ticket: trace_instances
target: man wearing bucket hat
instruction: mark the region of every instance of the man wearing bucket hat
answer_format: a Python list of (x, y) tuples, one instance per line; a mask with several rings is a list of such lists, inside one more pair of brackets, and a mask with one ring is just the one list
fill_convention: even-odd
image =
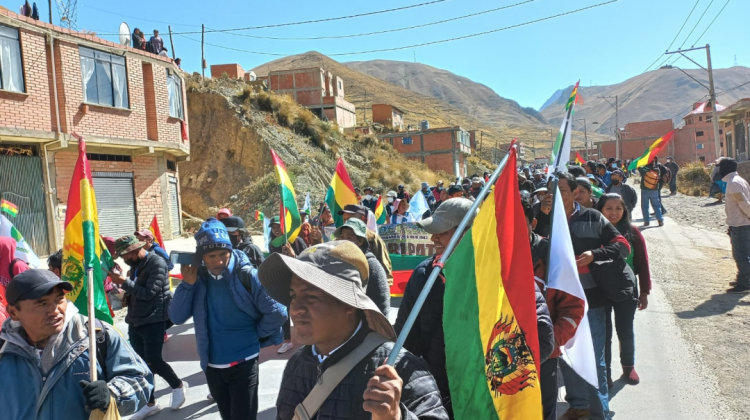
[[(153, 391), (153, 376), (146, 365), (125, 340), (109, 325), (96, 321), (97, 348), (95, 352), (89, 349), (87, 317), (80, 315), (76, 307), (65, 298), (65, 293), (72, 290), (72, 284), (60, 280), (51, 270), (31, 269), (15, 276), (6, 289), (11, 319), (4, 323), (0, 337), (0, 384), (4, 384), (0, 395), (1, 419), (68, 420), (89, 419), (89, 410), (98, 409), (106, 411), (113, 402), (122, 417), (131, 414), (145, 405)], [(89, 382), (89, 362), (92, 358), (96, 360), (98, 381)]]
[(355, 218), (349, 218), (342, 226), (337, 229), (334, 235), (338, 240), (346, 240), (355, 243), (365, 255), (368, 263), (369, 273), (369, 277), (363, 280), (363, 287), (366, 291), (367, 296), (374, 302), (385, 316), (388, 317), (390, 306), (390, 289), (384, 268), (373, 253), (369, 251), (368, 234), (369, 232), (365, 224), (362, 220)]
[[(443, 404), (449, 414), (453, 418), (445, 359), (445, 345), (442, 324), (443, 313), (444, 280), (441, 273), (441, 279), (435, 282), (404, 344), (404, 348), (427, 362), (430, 371), (435, 378), (443, 398)], [(400, 333), (418, 297), (425, 285), (434, 265), (454, 235), (458, 226), (473, 204), (470, 200), (462, 198), (454, 198), (443, 203), (430, 218), (419, 221), (417, 225), (429, 233), (436, 249), (436, 255), (427, 259), (416, 267), (408, 281), (395, 325), (396, 332)]]
[(305, 345), (292, 356), (285, 368), (277, 401), (277, 419), (290, 420), (295, 417), (295, 410), (304, 410), (309, 418), (329, 419), (378, 420), (422, 419), (447, 420), (448, 416), (442, 406), (437, 387), (424, 362), (402, 348), (394, 366), (383, 365), (394, 345), (395, 334), (387, 319), (362, 289), (362, 279), (369, 276), (367, 259), (356, 245), (347, 241), (334, 241), (308, 248), (296, 259), (274, 253), (259, 268), (259, 278), (272, 297), (290, 306), (290, 313), (295, 325), (296, 339)]
[[(182, 381), (162, 356), (164, 337), (169, 319), (168, 310), (172, 297), (168, 277), (168, 269), (165, 260), (157, 254), (145, 251), (144, 242), (140, 242), (133, 234), (115, 240), (115, 258), (121, 257), (131, 269), (128, 278), (116, 271), (111, 271), (109, 275), (112, 282), (122, 287), (130, 296), (126, 318), (130, 343), (137, 354), (141, 356), (153, 373), (162, 377), (172, 389), (171, 402), (171, 410), (179, 409), (186, 401), (185, 393), (188, 384)], [(138, 420), (151, 416), (159, 412), (161, 408), (152, 394), (147, 406), (134, 415), (133, 419)]]
[(209, 389), (223, 420), (256, 419), (258, 407), (258, 358), (261, 347), (282, 344), (281, 326), (287, 318), (286, 309), (270, 297), (258, 281), (257, 273), (242, 251), (234, 250), (224, 224), (214, 218), (208, 218), (195, 235), (196, 243), (196, 265), (181, 265), (183, 281), (177, 288), (169, 312), (171, 320), (177, 324), (183, 324), (192, 316), (194, 321), (196, 342), (201, 367), (205, 373)]

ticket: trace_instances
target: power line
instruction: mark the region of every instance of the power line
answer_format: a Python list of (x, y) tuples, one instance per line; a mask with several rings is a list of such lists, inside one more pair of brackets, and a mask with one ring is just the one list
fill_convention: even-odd
[(708, 26), (693, 44), (694, 45), (698, 43), (706, 33), (721, 14), (724, 10), (731, 0), (727, 0), (727, 1), (720, 11), (710, 23)]
[(692, 34), (702, 20), (705, 15), (710, 8), (714, 0), (711, 0), (706, 8), (703, 13), (698, 20), (679, 48), (680, 50), (685, 45)]
[[(694, 5), (681, 27), (668, 47), (665, 51), (669, 51), (672, 46), (682, 31), (692, 15), (698, 4), (702, 0), (696, 0)], [(642, 73), (649, 71), (653, 65), (661, 59), (664, 55), (659, 55)], [(665, 59), (660, 65), (655, 68), (659, 69), (667, 60)]]
[[(210, 46), (228, 50), (240, 52), (260, 55), (277, 56), (287, 56), (291, 54), (286, 54), (263, 52), (253, 51), (229, 47), (222, 45), (215, 44), (204, 42), (204, 44)], [(174, 35), (177, 35), (197, 43), (201, 43), (201, 41), (187, 36), (179, 33)]]
[[(126, 18), (149, 22), (178, 26), (196, 27), (200, 28), (202, 25), (189, 24), (169, 22), (154, 20), (146, 19), (140, 16), (132, 16), (110, 11), (91, 6), (87, 4), (83, 4), (84, 7), (95, 10), (105, 13)], [(104, 35), (118, 35), (116, 34), (101, 34)]]
[[(426, 6), (449, 1), (450, 0), (432, 0), (432, 1), (411, 5), (377, 11), (363, 13), (336, 17), (312, 20), (274, 24), (259, 26), (238, 28), (226, 29), (214, 29), (205, 31), (206, 33), (211, 32), (217, 33), (226, 32), (231, 32), (262, 29), (292, 26), (341, 20), (381, 14)], [(172, 33), (181, 35), (192, 34), (199, 34), (203, 32), (199, 31), (185, 31), (187, 32)], [(104, 35), (118, 35), (116, 34), (101, 34)]]
[(252, 35), (229, 32), (224, 32), (230, 35), (259, 39), (280, 40), (298, 41), (301, 40), (313, 40), (336, 39), (351, 38), (369, 36), (403, 31), (432, 26), (473, 17), (495, 12), (533, 2), (538, 0), (526, 0), (521, 2), (505, 6), (470, 14), (452, 18), (439, 21), (406, 27), (372, 32), (366, 33), (332, 36), (306, 37), (277, 37)]
[[(603, 6), (609, 4), (618, 2), (622, 0), (610, 0), (605, 2), (581, 8), (558, 14), (526, 22), (492, 30), (482, 32), (463, 36), (411, 45), (374, 50), (353, 52), (326, 54), (329, 56), (340, 56), (366, 54), (373, 53), (394, 51), (420, 47), (462, 40), (499, 32), (548, 20)], [(224, 49), (255, 54), (281, 56), (286, 56), (290, 54), (280, 54), (264, 52), (258, 52), (228, 47), (220, 45), (205, 43), (208, 45)], [(199, 41), (187, 37), (182, 36), (198, 43)]]

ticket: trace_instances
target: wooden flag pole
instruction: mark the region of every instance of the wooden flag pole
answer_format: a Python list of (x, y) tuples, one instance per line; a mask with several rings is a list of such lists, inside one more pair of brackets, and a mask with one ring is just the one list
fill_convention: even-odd
[(94, 383), (97, 379), (96, 352), (96, 337), (95, 324), (94, 291), (94, 274), (93, 269), (87, 269), (87, 282), (86, 287), (87, 295), (89, 346), (90, 374), (90, 381)]

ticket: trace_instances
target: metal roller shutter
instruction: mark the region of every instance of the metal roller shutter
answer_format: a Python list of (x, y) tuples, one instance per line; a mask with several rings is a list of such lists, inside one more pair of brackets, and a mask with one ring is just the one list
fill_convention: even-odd
[(99, 226), (101, 235), (116, 238), (127, 235), (132, 235), (136, 228), (136, 212), (133, 182), (133, 174), (124, 172), (94, 172), (92, 175), (97, 205)]
[(174, 177), (169, 177), (169, 192), (170, 204), (171, 230), (173, 236), (179, 236), (181, 231), (180, 226), (180, 216), (178, 196), (177, 179)]

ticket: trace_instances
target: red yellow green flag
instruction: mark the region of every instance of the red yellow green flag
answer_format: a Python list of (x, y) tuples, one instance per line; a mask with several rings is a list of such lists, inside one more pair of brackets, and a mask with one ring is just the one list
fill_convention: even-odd
[(256, 221), (263, 221), (265, 218), (265, 216), (262, 211), (256, 210), (254, 216)]
[(158, 224), (157, 215), (154, 215), (154, 216), (151, 223), (149, 227), (149, 231), (154, 235), (155, 240), (160, 247), (166, 250), (160, 231), (159, 225)]
[(536, 318), (535, 287), (527, 227), (520, 199), (516, 170), (517, 158), (515, 148), (511, 148), (507, 165), (479, 212), (472, 227), (467, 232), (445, 265), (445, 291), (443, 325), (445, 336), (446, 365), (455, 419), (542, 420), (541, 394), (538, 377), (539, 347)]
[(575, 163), (580, 166), (581, 166), (587, 161), (577, 152), (576, 151), (576, 156)]
[(325, 201), (331, 212), (335, 222), (335, 226), (340, 227), (343, 223), (343, 216), (338, 215), (338, 212), (343, 210), (346, 205), (354, 204), (358, 204), (357, 196), (345, 166), (343, 159), (341, 157), (338, 162), (330, 184), (325, 197)]
[[(110, 253), (102, 241), (99, 233), (97, 208), (90, 167), (87, 161), (85, 143), (83, 139), (79, 139), (79, 155), (75, 165), (72, 179), (68, 195), (63, 246), (62, 279), (73, 284), (73, 289), (67, 296), (69, 300), (73, 302), (82, 314), (88, 315), (87, 299), (89, 293), (93, 293), (95, 311), (94, 318), (113, 323), (107, 303), (104, 287), (104, 281), (110, 268), (114, 265)], [(94, 283), (94, 291), (87, 290), (86, 272), (93, 269)]]
[(3, 200), (0, 201), (0, 211), (4, 212), (14, 217), (18, 215), (18, 210), (17, 206), (9, 201), (3, 199)]
[(639, 167), (644, 166), (652, 162), (654, 157), (658, 155), (668, 144), (672, 140), (674, 133), (674, 129), (666, 134), (655, 141), (644, 153), (641, 157), (632, 161), (629, 166), (627, 170), (633, 170)]
[(376, 220), (377, 225), (385, 224), (387, 220), (387, 213), (384, 205), (383, 198), (382, 194), (378, 199), (374, 213)]
[(300, 212), (296, 200), (296, 195), (290, 178), (283, 162), (273, 150), (271, 150), (277, 181), (278, 180), (281, 199), (280, 204), (280, 212), (281, 228), (285, 235), (274, 239), (271, 244), (274, 246), (282, 246), (287, 239), (291, 243), (295, 241), (301, 229), (302, 223)]

